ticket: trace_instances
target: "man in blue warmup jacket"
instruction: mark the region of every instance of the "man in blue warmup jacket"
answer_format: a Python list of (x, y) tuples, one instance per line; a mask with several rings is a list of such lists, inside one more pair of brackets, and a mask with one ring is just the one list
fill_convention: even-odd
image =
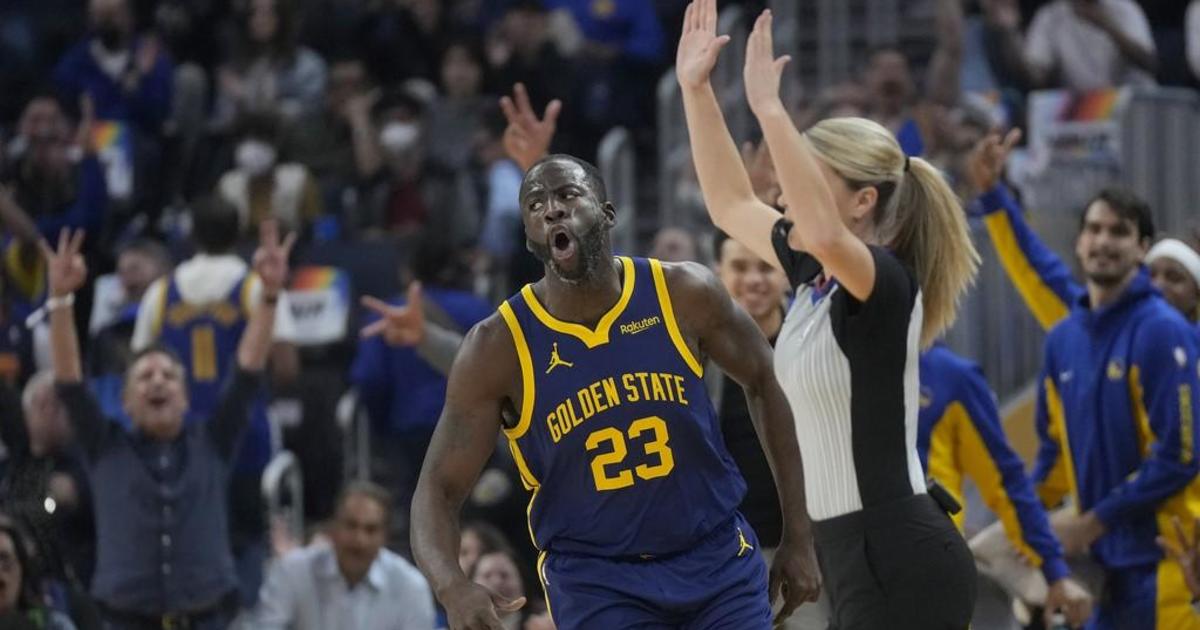
[[(1075, 248), (1087, 286), (1068, 302), (1074, 284), (1064, 266), (1054, 268), (1047, 249), (1028, 255), (1029, 234), (1010, 200), (1002, 200), (995, 190), (980, 200), (987, 207), (1009, 207), (1003, 219), (985, 219), (1010, 275), (1043, 326), (1053, 326), (1048, 336), (1036, 410), (1040, 446), (1034, 477), (1042, 501), (1050, 507), (1070, 498), (1076, 510), (1054, 527), (1068, 555), (1089, 553), (1105, 570), (1105, 588), (1089, 628), (1172, 629), (1200, 628), (1200, 619), (1194, 614), (1179, 564), (1164, 560), (1154, 538), (1172, 531), (1171, 518), (1178, 518), (1191, 533), (1200, 501), (1195, 435), (1198, 376), (1196, 328), (1164, 300), (1141, 264), (1154, 232), (1149, 206), (1130, 194), (1115, 190), (1103, 191), (1085, 210)], [(996, 182), (974, 177), (976, 186), (986, 190)]]

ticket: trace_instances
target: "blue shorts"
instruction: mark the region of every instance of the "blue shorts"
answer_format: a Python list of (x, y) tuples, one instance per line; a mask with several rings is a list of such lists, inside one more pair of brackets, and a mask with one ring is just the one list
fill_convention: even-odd
[(738, 513), (707, 535), (692, 549), (663, 558), (618, 560), (600, 557), (545, 552), (539, 562), (539, 577), (543, 582), (551, 615), (558, 630), (668, 629), (675, 630), (770, 630), (771, 613), (767, 590), (768, 572), (753, 530)]

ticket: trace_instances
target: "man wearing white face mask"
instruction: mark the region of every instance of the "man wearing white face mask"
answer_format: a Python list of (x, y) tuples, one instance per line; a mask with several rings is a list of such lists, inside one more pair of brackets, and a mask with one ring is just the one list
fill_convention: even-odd
[(358, 227), (363, 230), (382, 230), (401, 233), (411, 233), (424, 228), (448, 235), (456, 246), (471, 242), (479, 232), (480, 215), (474, 186), (466, 173), (454, 171), (427, 160), (426, 141), (423, 122), (423, 106), (416, 97), (402, 89), (385, 95), (375, 109), (374, 116), (378, 130), (378, 139), (383, 155), (384, 167), (367, 188), (358, 220)]
[(265, 218), (275, 218), (287, 230), (302, 233), (322, 211), (322, 201), (318, 185), (308, 169), (300, 164), (278, 161), (277, 136), (277, 123), (271, 116), (262, 114), (251, 114), (242, 119), (238, 126), (237, 142), (234, 151), (234, 168), (222, 176), (217, 186), (218, 194), (238, 210), (243, 238), (250, 226), (258, 225)]

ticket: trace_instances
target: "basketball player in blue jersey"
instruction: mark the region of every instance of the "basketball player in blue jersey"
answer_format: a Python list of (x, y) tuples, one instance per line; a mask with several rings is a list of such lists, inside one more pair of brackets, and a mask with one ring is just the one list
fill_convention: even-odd
[[(616, 214), (595, 167), (570, 156), (552, 155), (533, 164), (519, 193), (528, 248), (545, 264), (545, 278), (522, 289), (468, 334), (450, 374), (445, 408), (432, 441), (413, 502), (412, 547), (415, 558), (447, 612), (452, 630), (501, 629), (496, 610), (511, 611), (522, 606), (469, 581), (458, 565), (459, 510), (503, 431), (523, 481), (532, 493), (528, 511), (530, 533), (539, 552), (538, 571), (552, 616), (559, 630), (632, 628), (765, 629), (772, 625), (770, 598), (782, 594), (781, 620), (802, 602), (816, 599), (820, 586), (808, 519), (800, 454), (787, 402), (774, 377), (770, 347), (749, 316), (735, 306), (715, 277), (702, 266), (613, 256), (609, 236)], [(756, 427), (778, 485), (785, 529), (769, 577), (755, 534), (736, 509), (746, 488), (726, 448), (700, 374), (706, 355), (744, 387)]]

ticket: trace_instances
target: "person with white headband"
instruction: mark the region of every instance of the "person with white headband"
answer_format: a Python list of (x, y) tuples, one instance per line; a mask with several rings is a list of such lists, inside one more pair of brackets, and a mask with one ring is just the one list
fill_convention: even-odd
[(1156, 243), (1149, 251), (1143, 261), (1150, 271), (1152, 282), (1163, 293), (1164, 297), (1192, 323), (1200, 324), (1200, 264), (1200, 253), (1184, 242), (1173, 238), (1165, 238)]

